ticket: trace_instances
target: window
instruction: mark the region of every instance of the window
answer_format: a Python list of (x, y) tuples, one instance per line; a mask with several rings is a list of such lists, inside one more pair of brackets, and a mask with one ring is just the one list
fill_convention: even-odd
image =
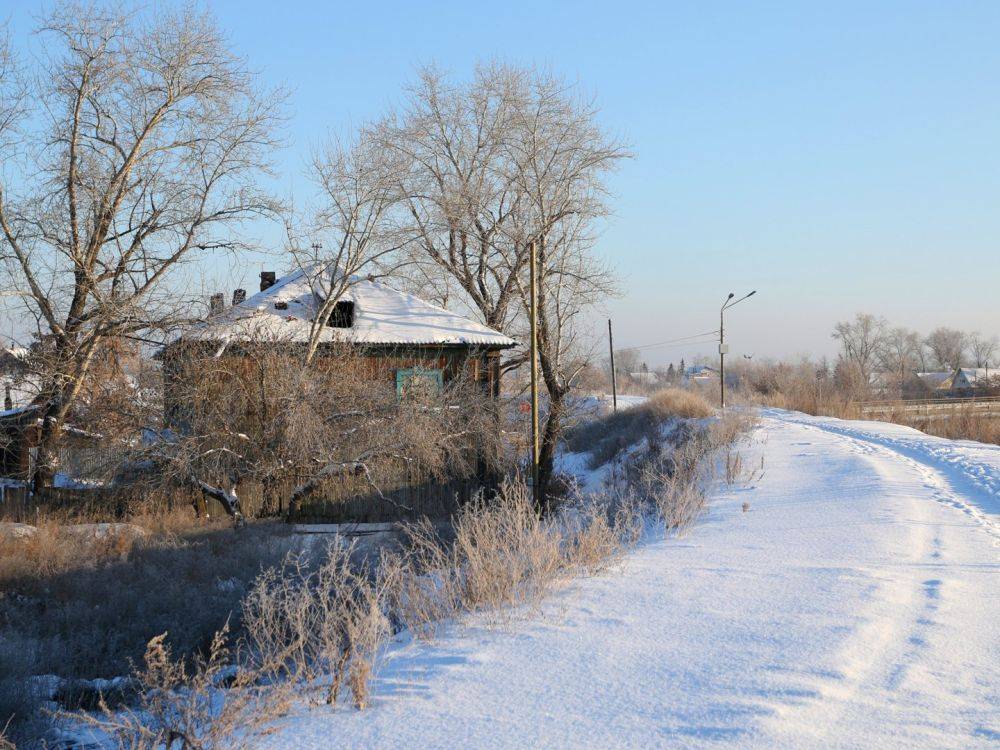
[(336, 328), (351, 328), (353, 325), (355, 309), (355, 302), (343, 300), (336, 303), (328, 318), (327, 325)]
[(396, 385), (397, 397), (401, 399), (405, 398), (410, 399), (423, 400), (438, 394), (443, 390), (443, 371), (438, 369), (410, 368), (412, 369), (400, 369), (396, 371)]

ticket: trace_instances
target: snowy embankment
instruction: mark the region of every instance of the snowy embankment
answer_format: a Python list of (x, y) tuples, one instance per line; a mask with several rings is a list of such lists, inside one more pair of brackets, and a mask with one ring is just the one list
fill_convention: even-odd
[(720, 488), (703, 518), (683, 538), (652, 539), (630, 556), (621, 572), (575, 582), (535, 612), (498, 631), (469, 621), (430, 644), (402, 640), (392, 646), (376, 683), (372, 708), (364, 712), (315, 710), (284, 719), (266, 745), (273, 748), (378, 747), (934, 747), (995, 747), (1000, 741), (1000, 532), (1000, 447), (942, 441), (904, 427), (766, 411), (743, 460), (765, 471), (752, 487)]

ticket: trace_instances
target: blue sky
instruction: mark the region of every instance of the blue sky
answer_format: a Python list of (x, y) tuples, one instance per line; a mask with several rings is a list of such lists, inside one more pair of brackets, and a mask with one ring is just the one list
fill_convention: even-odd
[[(598, 246), (622, 277), (623, 297), (606, 303), (622, 347), (674, 338), (716, 327), (718, 306), (729, 291), (759, 290), (757, 296), (732, 312), (727, 326), (734, 353), (774, 356), (832, 353), (832, 324), (863, 309), (925, 332), (936, 325), (1000, 332), (1000, 2), (682, 3), (576, 3), (254, 2), (208, 2), (235, 45), (269, 81), (292, 87), (289, 147), (279, 156), (279, 189), (303, 199), (311, 190), (303, 175), (309, 150), (329, 131), (345, 132), (396, 102), (418, 63), (435, 62), (459, 76), (468, 75), (477, 60), (490, 59), (549, 66), (597, 97), (605, 127), (629, 141), (636, 156), (612, 178), (615, 213)], [(650, 364), (711, 352), (708, 346), (648, 350)], [(10, 16), (19, 40), (40, 5), (18, 0)], [(221, 285), (234, 287), (242, 274), (250, 284), (261, 265), (248, 268), (215, 269)]]

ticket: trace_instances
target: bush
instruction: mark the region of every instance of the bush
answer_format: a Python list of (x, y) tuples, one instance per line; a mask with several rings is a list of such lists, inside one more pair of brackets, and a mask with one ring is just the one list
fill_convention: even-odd
[(361, 710), (367, 703), (369, 682), (374, 672), (375, 655), (392, 629), (388, 617), (389, 587), (396, 582), (395, 568), (389, 563), (371, 572), (351, 564), (353, 547), (333, 544), (327, 547), (324, 557), (314, 566), (301, 554), (288, 556), (279, 567), (268, 570), (260, 577), (243, 603), (245, 661), (252, 671), (271, 683), (285, 681), (322, 696), (320, 702), (333, 706), (337, 704), (342, 686), (348, 685), (355, 706)]
[(142, 666), (134, 674), (139, 696), (138, 705), (130, 708), (110, 707), (102, 699), (99, 714), (75, 713), (66, 717), (92, 726), (123, 748), (150, 750), (178, 748), (182, 750), (224, 750), (254, 747), (254, 741), (269, 722), (284, 712), (288, 705), (278, 686), (261, 686), (256, 673), (230, 667), (227, 624), (213, 638), (205, 655), (197, 657), (189, 667), (189, 659), (175, 658), (166, 642), (166, 633), (155, 637), (147, 643)]
[(711, 416), (715, 411), (704, 398), (695, 392), (674, 388), (669, 388), (656, 393), (643, 403), (575, 426), (566, 432), (565, 444), (573, 452), (586, 452), (590, 454), (590, 466), (595, 468), (612, 460), (622, 452), (646, 439), (652, 444), (657, 444), (663, 423), (673, 419), (693, 419)]
[(668, 445), (651, 444), (647, 451), (637, 456), (627, 464), (616, 492), (631, 494), (644, 508), (651, 508), (668, 529), (681, 529), (692, 523), (704, 509), (708, 491), (716, 478), (720, 463), (726, 468), (726, 482), (732, 483), (738, 480), (742, 470), (738, 452), (733, 454), (733, 447), (756, 423), (756, 415), (750, 410), (730, 410), (706, 426), (686, 430)]

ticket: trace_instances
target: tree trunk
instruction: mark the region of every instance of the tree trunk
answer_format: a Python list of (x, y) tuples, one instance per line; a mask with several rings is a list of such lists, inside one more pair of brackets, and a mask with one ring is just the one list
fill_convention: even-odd
[(551, 482), (554, 472), (554, 462), (562, 425), (562, 420), (564, 408), (564, 394), (558, 390), (554, 393), (550, 393), (550, 402), (541, 437), (541, 443), (539, 455), (539, 476), (538, 501), (541, 509), (548, 510), (550, 502)]
[(59, 396), (53, 396), (48, 399), (42, 412), (39, 439), (36, 449), (36, 460), (32, 471), (31, 482), (33, 492), (39, 492), (53, 484), (57, 466), (57, 453), (56, 449), (61, 435), (64, 413)]

